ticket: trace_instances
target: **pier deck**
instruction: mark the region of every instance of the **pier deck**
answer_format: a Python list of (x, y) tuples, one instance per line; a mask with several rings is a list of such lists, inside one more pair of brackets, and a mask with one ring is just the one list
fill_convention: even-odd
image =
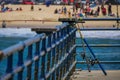
[(71, 80), (120, 80), (120, 70), (109, 70), (105, 72), (107, 72), (107, 76), (106, 76), (101, 72), (103, 71), (97, 70), (93, 70), (90, 72), (89, 72), (86, 70), (80, 71), (76, 70), (76, 72), (73, 72), (75, 73), (71, 76)]

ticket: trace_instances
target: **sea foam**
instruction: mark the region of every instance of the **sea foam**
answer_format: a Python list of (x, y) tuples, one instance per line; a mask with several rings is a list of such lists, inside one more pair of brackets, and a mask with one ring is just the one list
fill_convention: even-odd
[(28, 28), (0, 28), (0, 37), (32, 37), (36, 35), (36, 33), (30, 30), (32, 29)]
[[(101, 38), (114, 39), (120, 39), (120, 31), (81, 31), (83, 36), (86, 38)], [(76, 36), (79, 37), (80, 37), (80, 36), (79, 32), (76, 32)]]
[[(32, 29), (28, 28), (0, 28), (0, 37), (32, 37), (36, 35), (36, 33), (30, 30)], [(101, 38), (116, 39), (120, 39), (120, 31), (81, 31), (84, 37), (87, 38)], [(76, 36), (79, 37), (80, 37), (79, 32), (76, 32)]]

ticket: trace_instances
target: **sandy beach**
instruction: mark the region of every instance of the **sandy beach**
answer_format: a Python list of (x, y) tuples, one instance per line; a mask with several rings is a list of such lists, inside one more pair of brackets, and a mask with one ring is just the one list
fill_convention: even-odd
[[(66, 16), (62, 14), (54, 14), (54, 10), (57, 9), (61, 9), (62, 7), (62, 5), (52, 5), (49, 7), (44, 6), (46, 5), (34, 5), (34, 11), (29, 10), (31, 9), (31, 5), (4, 5), (6, 6), (13, 9), (13, 11), (0, 12), (0, 28), (2, 24), (3, 19), (4, 20), (6, 21), (7, 27), (31, 27), (29, 28), (33, 27), (46, 26), (44, 27), (48, 26), (46, 27), (55, 26), (61, 24), (61, 22), (58, 22), (58, 18), (68, 17), (66, 14)], [(98, 22), (94, 21), (90, 22), (91, 21), (87, 22), (84, 25), (84, 27), (104, 27), (102, 26), (107, 27), (113, 27), (113, 24), (114, 26), (116, 22), (115, 21), (111, 22), (112, 21), (103, 21), (105, 22), (100, 21)], [(112, 6), (112, 11), (116, 16), (116, 6)], [(72, 11), (72, 6), (65, 6), (68, 8), (66, 9)], [(20, 7), (24, 10), (20, 11), (16, 11), (16, 8), (19, 8)], [(109, 17), (107, 16), (102, 16), (102, 13), (99, 14), (101, 15), (97, 17)], [(97, 7), (92, 8), (95, 10), (96, 10)], [(23, 21), (25, 20), (30, 20), (28, 21)], [(39, 9), (39, 8), (41, 8), (40, 12)], [(44, 22), (41, 20), (45, 20)], [(106, 6), (105, 6), (106, 8), (108, 7)], [(119, 8), (120, 10), (120, 5)], [(90, 17), (92, 18), (91, 15)], [(119, 12), (120, 14), (120, 11)]]

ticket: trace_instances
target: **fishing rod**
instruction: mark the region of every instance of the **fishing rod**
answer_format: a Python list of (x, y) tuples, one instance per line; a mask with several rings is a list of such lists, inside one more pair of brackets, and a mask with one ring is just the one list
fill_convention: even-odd
[[(82, 39), (82, 42), (83, 52), (81, 52), (81, 57), (86, 60), (87, 67), (89, 72), (91, 72), (90, 67), (90, 65), (88, 57), (86, 56), (85, 47), (84, 41)], [(80, 34), (81, 38), (83, 38), (81, 32)], [(79, 26), (79, 25), (78, 24), (78, 26)]]
[[(79, 32), (79, 34), (80, 34), (81, 38), (83, 41), (85, 43), (89, 50), (90, 50), (90, 53), (91, 53), (94, 59), (94, 60), (91, 60), (91, 64), (94, 65), (95, 62), (97, 62), (102, 71), (104, 73), (104, 75), (107, 75), (106, 71), (104, 69), (97, 58), (96, 57), (95, 55), (88, 43), (87, 43), (86, 39), (83, 36), (80, 30), (80, 27), (78, 26), (78, 32)], [(82, 21), (82, 20), (81, 20)], [(79, 24), (78, 25), (79, 25)], [(95, 60), (95, 61), (94, 60)]]

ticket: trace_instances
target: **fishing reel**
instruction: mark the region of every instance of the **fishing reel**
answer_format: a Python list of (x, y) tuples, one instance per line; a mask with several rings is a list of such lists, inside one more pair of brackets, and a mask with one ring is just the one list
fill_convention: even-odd
[(84, 60), (86, 56), (85, 53), (85, 52), (81, 52), (81, 56)]
[(90, 59), (89, 62), (91, 65), (92, 66), (94, 66), (94, 64), (98, 64), (99, 62), (99, 60), (97, 59)]

